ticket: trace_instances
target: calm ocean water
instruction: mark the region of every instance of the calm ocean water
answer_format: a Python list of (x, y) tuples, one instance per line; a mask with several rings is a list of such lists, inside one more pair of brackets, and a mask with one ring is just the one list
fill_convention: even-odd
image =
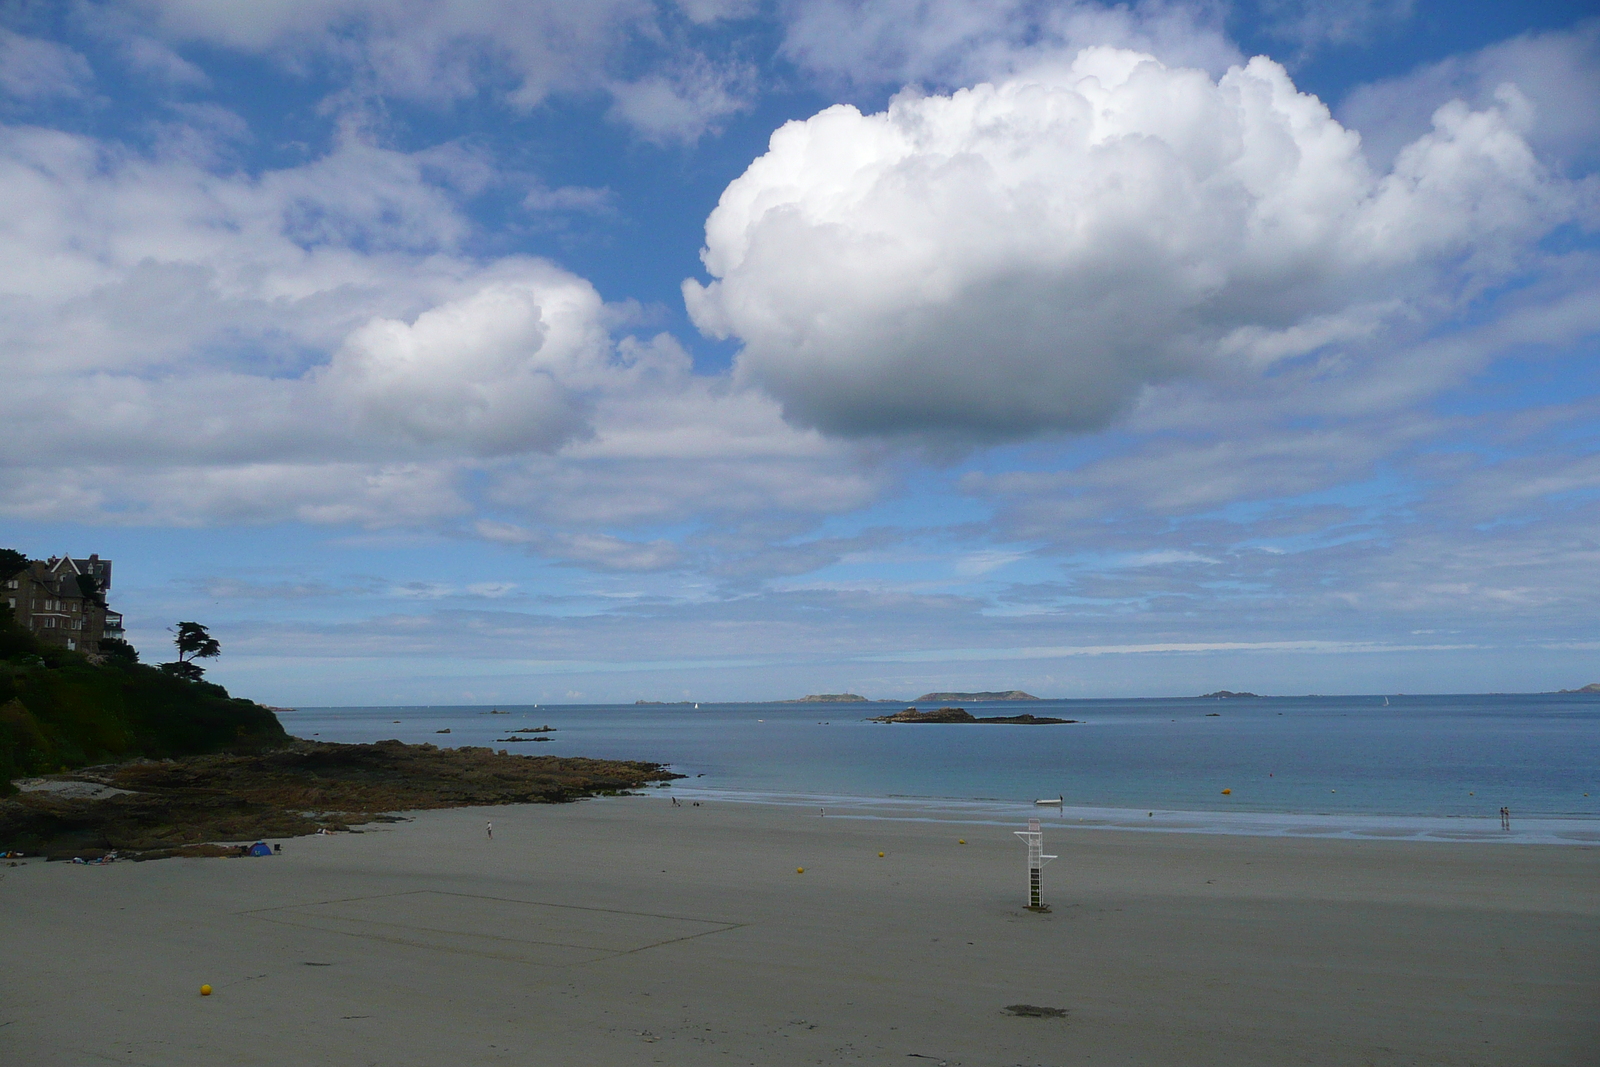
[[(891, 704), (761, 704), (528, 706), (480, 707), (303, 708), (280, 715), (291, 734), (358, 743), (388, 738), (445, 745), (487, 745), (515, 752), (643, 759), (666, 763), (691, 778), (674, 789), (832, 807), (834, 812), (1015, 821), (1035, 798), (1062, 796), (1065, 807), (1049, 816), (1131, 828), (1475, 838), (1499, 830), (1498, 809), (1507, 805), (1514, 812), (1514, 839), (1600, 842), (1600, 695), (1389, 696), (1382, 696), (1029, 702), (970, 706), (975, 715), (1031, 713), (1083, 720), (1064, 726), (879, 725), (862, 720), (901, 708)], [(547, 743), (501, 744), (518, 729), (547, 724), (556, 728)]]

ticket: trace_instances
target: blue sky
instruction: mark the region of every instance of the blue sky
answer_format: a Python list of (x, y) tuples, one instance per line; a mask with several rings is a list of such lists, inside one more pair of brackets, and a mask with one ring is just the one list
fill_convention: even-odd
[(840, 689), (896, 699), (931, 689), (1021, 688), (1051, 696), (1548, 690), (1600, 679), (1600, 379), (1596, 233), (1600, 210), (1600, 13), (1581, 3), (1033, 3), (1022, 0), (606, 0), (602, 2), (88, 0), (0, 7), (0, 541), (36, 556), (98, 552), (117, 561), (114, 597), (146, 659), (161, 660), (171, 622), (208, 622), (226, 650), (211, 677), (276, 704), (769, 699)]

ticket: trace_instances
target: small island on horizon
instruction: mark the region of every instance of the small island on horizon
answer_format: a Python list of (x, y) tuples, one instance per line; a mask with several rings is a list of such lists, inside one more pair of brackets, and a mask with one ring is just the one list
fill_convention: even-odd
[[(1021, 690), (1014, 689), (1007, 691), (950, 692), (929, 692), (913, 699), (910, 703), (971, 703), (1013, 701), (1038, 701), (1043, 699)], [(811, 694), (802, 698), (774, 701), (774, 703), (901, 703), (892, 699), (874, 699), (847, 692), (835, 694)]]
[(952, 692), (930, 692), (916, 698), (912, 703), (957, 702), (969, 703), (1009, 701), (1038, 701), (1042, 699), (1021, 690), (1014, 690), (1004, 691)]
[(1201, 695), (1198, 699), (1259, 699), (1261, 695), (1250, 692), (1238, 692), (1223, 690), (1218, 691)]

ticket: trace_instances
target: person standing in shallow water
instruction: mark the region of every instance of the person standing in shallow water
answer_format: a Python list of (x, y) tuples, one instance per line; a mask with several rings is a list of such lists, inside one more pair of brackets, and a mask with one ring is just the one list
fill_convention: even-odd
[(1506, 831), (1510, 831), (1510, 821), (1509, 808), (1503, 805), (1500, 811), (1502, 829)]

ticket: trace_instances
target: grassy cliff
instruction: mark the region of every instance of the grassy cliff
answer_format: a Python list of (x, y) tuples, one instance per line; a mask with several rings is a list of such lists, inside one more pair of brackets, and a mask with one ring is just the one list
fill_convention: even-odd
[(231, 698), (223, 687), (204, 682), (184, 680), (126, 658), (96, 667), (79, 653), (42, 645), (13, 622), (9, 612), (0, 607), (0, 794), (13, 792), (12, 778), (137, 757), (165, 757), (223, 751), (252, 751), (284, 745), (289, 739), (272, 711), (248, 700)]

